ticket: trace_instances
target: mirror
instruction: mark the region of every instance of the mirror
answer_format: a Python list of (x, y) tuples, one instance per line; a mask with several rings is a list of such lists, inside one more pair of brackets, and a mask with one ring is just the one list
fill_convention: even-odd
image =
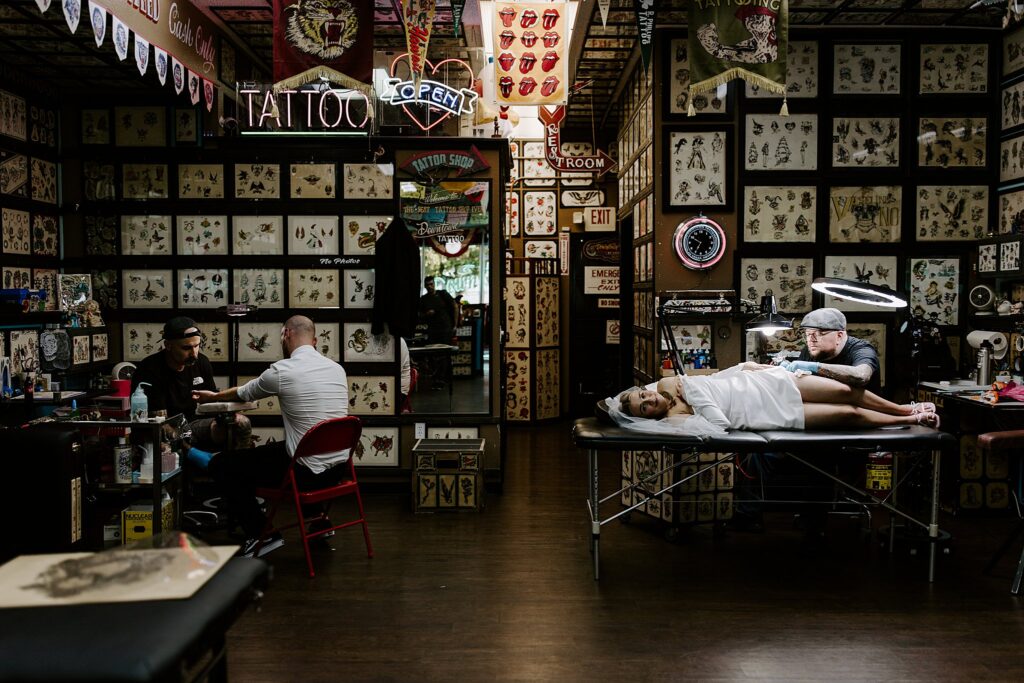
[(409, 398), (409, 406), (414, 413), (453, 414), (486, 414), (490, 412), (491, 371), (490, 324), (490, 182), (476, 181), (445, 181), (435, 184), (413, 181), (400, 181), (401, 214), (420, 246), (421, 256), (419, 322), (416, 336), (406, 340), (417, 377)]

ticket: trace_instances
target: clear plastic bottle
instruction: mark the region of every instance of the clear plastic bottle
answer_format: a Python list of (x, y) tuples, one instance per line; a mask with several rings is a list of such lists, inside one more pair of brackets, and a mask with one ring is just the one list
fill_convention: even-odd
[(135, 391), (132, 395), (130, 403), (131, 407), (131, 421), (146, 421), (148, 418), (148, 399), (143, 389), (143, 386), (152, 386), (148, 383), (140, 382)]

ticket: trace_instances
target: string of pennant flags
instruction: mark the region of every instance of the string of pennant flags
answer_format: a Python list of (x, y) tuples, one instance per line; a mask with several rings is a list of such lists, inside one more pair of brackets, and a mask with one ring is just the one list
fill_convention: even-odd
[[(169, 73), (172, 86), (179, 96), (187, 88), (191, 103), (196, 106), (203, 97), (207, 111), (211, 111), (215, 100), (216, 87), (213, 82), (189, 69), (173, 55), (131, 30), (126, 23), (105, 7), (87, 0), (88, 17), (97, 47), (102, 47), (108, 35), (108, 14), (111, 19), (109, 26), (115, 52), (120, 60), (124, 61), (128, 58), (129, 44), (134, 37), (134, 59), (140, 75), (145, 75), (152, 60), (160, 85), (166, 85)], [(72, 34), (76, 33), (81, 20), (82, 0), (60, 0), (65, 20)], [(45, 14), (52, 4), (52, 0), (35, 0), (38, 9)]]

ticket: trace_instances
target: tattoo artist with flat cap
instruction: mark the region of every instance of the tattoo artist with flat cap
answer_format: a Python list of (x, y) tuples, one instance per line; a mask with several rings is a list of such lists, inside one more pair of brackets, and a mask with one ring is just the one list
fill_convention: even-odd
[(820, 308), (805, 315), (801, 323), (807, 345), (796, 361), (784, 361), (778, 364), (791, 372), (805, 371), (811, 374), (834, 379), (855, 387), (862, 387), (878, 394), (880, 389), (878, 352), (867, 342), (847, 334), (845, 314), (834, 308)]

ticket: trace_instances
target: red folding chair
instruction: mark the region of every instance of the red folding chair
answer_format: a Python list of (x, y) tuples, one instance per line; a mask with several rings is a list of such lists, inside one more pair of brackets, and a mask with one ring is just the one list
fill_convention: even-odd
[[(358, 443), (361, 432), (361, 422), (358, 417), (350, 416), (325, 420), (312, 427), (302, 438), (293, 456), (292, 463), (279, 489), (259, 489), (256, 494), (273, 503), (267, 522), (268, 529), (263, 536), (264, 541), (271, 534), (297, 526), (300, 530), (310, 577), (315, 576), (309, 545), (310, 539), (358, 524), (362, 525), (368, 557), (373, 558), (373, 551), (355, 471), (354, 458), (350, 457), (347, 462), (334, 466), (346, 469), (346, 476), (338, 483), (323, 489), (309, 490), (299, 490), (296, 485), (294, 471), (298, 458), (320, 455), (354, 448)], [(327, 502), (353, 494), (358, 508), (359, 518), (339, 524), (331, 525), (311, 532), (307, 528), (309, 523), (328, 519), (329, 504), (320, 515), (307, 519), (303, 516), (302, 506)], [(280, 503), (287, 498), (292, 498), (298, 522), (280, 527), (274, 527), (273, 520)]]

